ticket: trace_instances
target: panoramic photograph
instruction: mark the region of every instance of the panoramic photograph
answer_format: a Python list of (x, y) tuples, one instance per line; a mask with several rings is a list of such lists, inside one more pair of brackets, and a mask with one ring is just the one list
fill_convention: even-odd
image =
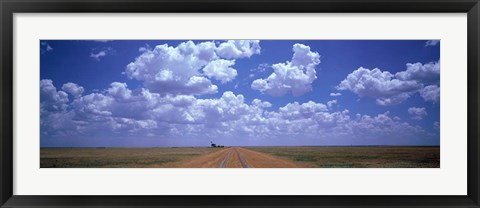
[(440, 40), (235, 40), (40, 40), (40, 148), (40, 168), (440, 168)]

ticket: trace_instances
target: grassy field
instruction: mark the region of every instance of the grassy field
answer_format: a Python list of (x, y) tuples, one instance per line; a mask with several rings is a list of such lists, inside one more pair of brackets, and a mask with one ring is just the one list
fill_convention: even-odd
[[(245, 148), (266, 154), (263, 161), (273, 161), (274, 157), (268, 160), (266, 158), (273, 156), (279, 159), (291, 161), (299, 167), (322, 168), (436, 168), (440, 167), (440, 147), (245, 147)], [(188, 164), (202, 158), (205, 164), (223, 159), (216, 156), (216, 151), (222, 151), (223, 148), (183, 148), (108, 148), (104, 149), (86, 148), (54, 148), (50, 149), (46, 148), (41, 148), (40, 163), (41, 168), (123, 168), (190, 167)], [(249, 162), (260, 161), (261, 157)], [(196, 164), (196, 167), (203, 164)]]
[(86, 148), (51, 148), (53, 149), (42, 148), (40, 151), (41, 155), (40, 164), (40, 168), (138, 168), (162, 165), (167, 163), (171, 163), (192, 158), (218, 151), (220, 149), (206, 148), (108, 148), (104, 149)]
[(316, 168), (440, 168), (440, 147), (248, 147), (248, 149), (280, 157), (287, 158), (293, 161), (301, 163), (309, 167)]

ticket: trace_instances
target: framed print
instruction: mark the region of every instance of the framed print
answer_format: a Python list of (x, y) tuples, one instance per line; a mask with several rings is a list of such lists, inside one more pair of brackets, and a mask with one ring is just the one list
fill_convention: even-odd
[(88, 2), (36, 1), (2, 1), (1, 155), (1, 207), (116, 207), (213, 207), (359, 207), (363, 206), (434, 207), (479, 207), (478, 180), (478, 50), (478, 1), (415, 1), (411, 2), (385, 1), (270, 1), (197, 1), (92, 1)]

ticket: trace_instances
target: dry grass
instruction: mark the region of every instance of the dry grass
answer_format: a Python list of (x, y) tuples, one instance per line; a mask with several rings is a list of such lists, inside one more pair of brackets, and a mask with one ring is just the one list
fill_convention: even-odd
[(218, 151), (220, 149), (206, 148), (109, 148), (105, 149), (83, 148), (63, 148), (61, 149), (41, 149), (40, 166), (42, 168), (142, 168), (156, 166), (167, 165), (178, 161), (187, 160)]
[(226, 164), (228, 168), (241, 168), (238, 151), (251, 166), (257, 168), (385, 168), (440, 168), (440, 147), (434, 147), (248, 147), (248, 149), (242, 148), (117, 148), (98, 149), (88, 148), (41, 149), (41, 158), (40, 162), (41, 168), (208, 168), (217, 167), (229, 152), (233, 152)]
[(273, 155), (289, 159), (304, 166), (316, 168), (440, 168), (440, 147), (249, 147), (248, 149)]

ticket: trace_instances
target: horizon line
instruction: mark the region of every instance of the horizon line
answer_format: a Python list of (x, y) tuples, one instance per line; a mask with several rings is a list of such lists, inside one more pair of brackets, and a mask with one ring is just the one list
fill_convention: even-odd
[[(440, 145), (283, 145), (279, 146), (273, 145), (234, 145), (230, 146), (226, 146), (222, 148), (235, 147), (440, 147)], [(202, 147), (213, 148), (210, 146), (204, 145), (206, 146), (70, 146), (72, 147), (61, 146), (55, 147), (57, 146), (40, 147), (40, 149), (57, 148), (181, 148)]]

